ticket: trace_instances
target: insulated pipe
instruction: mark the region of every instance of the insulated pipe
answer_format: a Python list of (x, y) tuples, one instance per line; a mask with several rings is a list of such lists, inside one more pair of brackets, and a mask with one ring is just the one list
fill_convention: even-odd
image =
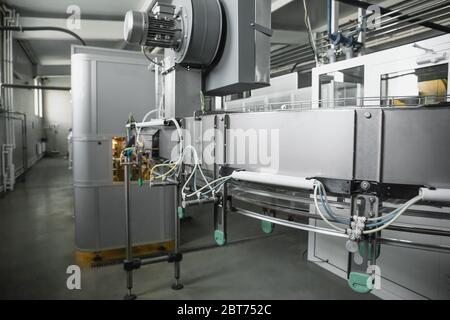
[(252, 172), (242, 171), (235, 171), (230, 175), (233, 179), (242, 181), (251, 182), (269, 185), (294, 188), (298, 189), (313, 190), (314, 186), (314, 180), (308, 180), (304, 178), (298, 177), (278, 175), (263, 173)]
[(426, 188), (421, 188), (420, 191), (421, 196), (422, 194), (423, 200), (423, 201), (442, 202), (450, 202), (450, 189), (434, 189), (434, 190)]

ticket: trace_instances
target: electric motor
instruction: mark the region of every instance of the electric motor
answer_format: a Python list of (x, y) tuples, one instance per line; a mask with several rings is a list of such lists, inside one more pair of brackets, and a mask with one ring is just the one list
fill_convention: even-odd
[(132, 11), (127, 12), (125, 19), (124, 37), (127, 42), (132, 43), (139, 44), (143, 46), (152, 47), (169, 48), (176, 49), (181, 44), (181, 35), (182, 31), (180, 25), (174, 17), (174, 7), (166, 5), (164, 13), (150, 14), (150, 15), (144, 12)]
[(174, 62), (187, 65), (194, 68), (202, 68), (211, 65), (218, 54), (222, 36), (222, 9), (219, 0), (173, 0), (169, 3), (161, 3), (157, 2), (150, 13), (144, 12), (131, 11), (127, 12), (125, 19), (124, 32), (124, 38), (128, 43), (141, 45), (146, 47), (172, 49), (174, 53)]

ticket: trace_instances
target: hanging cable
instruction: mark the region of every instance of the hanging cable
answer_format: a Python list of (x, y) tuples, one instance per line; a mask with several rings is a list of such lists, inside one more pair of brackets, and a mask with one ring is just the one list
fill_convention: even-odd
[(349, 218), (342, 218), (337, 216), (332, 210), (329, 204), (327, 194), (325, 189), (322, 183), (320, 183), (319, 186), (319, 194), (321, 202), (322, 207), (323, 207), (330, 218), (343, 224), (347, 224), (351, 221), (350, 220)]
[(33, 27), (11, 26), (0, 26), (0, 30), (7, 31), (16, 31), (20, 32), (31, 31), (53, 31), (66, 33), (75, 38), (84, 46), (88, 45), (86, 43), (80, 36), (73, 32), (67, 29), (58, 27), (40, 26)]
[(314, 183), (314, 199), (315, 207), (317, 212), (325, 223), (326, 223), (334, 229), (340, 232), (345, 234), (346, 232), (346, 230), (342, 228), (338, 227), (329, 221), (322, 212), (319, 205), (318, 200), (318, 191), (320, 187), (321, 183), (320, 181), (316, 180)]
[(375, 229), (367, 230), (362, 233), (367, 234), (371, 234), (376, 233), (385, 229), (395, 222), (399, 217), (403, 214), (412, 206), (418, 202), (423, 200), (423, 196), (422, 194), (417, 196), (409, 201), (403, 206), (401, 208), (397, 213), (394, 218), (391, 219), (383, 225), (382, 226)]
[(315, 59), (317, 65), (318, 63), (317, 49), (313, 34), (309, 16), (308, 9), (306, 4), (306, 0), (303, 0), (303, 4), (305, 13), (304, 20), (307, 30), (308, 36), (312, 49), (314, 53), (314, 57)]

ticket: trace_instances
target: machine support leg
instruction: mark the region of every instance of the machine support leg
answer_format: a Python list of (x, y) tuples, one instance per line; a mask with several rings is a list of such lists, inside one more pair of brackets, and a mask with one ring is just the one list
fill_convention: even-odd
[[(178, 214), (178, 208), (181, 204), (180, 199), (180, 187), (176, 185), (175, 200), (175, 232), (174, 251), (174, 255), (176, 255), (180, 254), (180, 220)], [(172, 286), (173, 291), (174, 290), (179, 290), (183, 289), (184, 286), (180, 283), (180, 274), (181, 268), (180, 263), (182, 262), (178, 261), (178, 260), (174, 262), (174, 282)]]
[(225, 184), (219, 200), (217, 204), (215, 204), (214, 209), (214, 215), (215, 233), (214, 235), (217, 245), (222, 246), (226, 245), (227, 239), (227, 215), (226, 217), (227, 211), (227, 185)]
[[(124, 167), (124, 175), (125, 197), (125, 204), (126, 226), (126, 261), (128, 262), (132, 261), (133, 257), (132, 250), (132, 233), (131, 226), (130, 203), (130, 168), (129, 159), (127, 159), (127, 163)], [(136, 299), (136, 295), (132, 294), (133, 284), (133, 270), (127, 270), (127, 295), (123, 298), (126, 300), (132, 300)]]
[[(378, 280), (377, 278), (379, 267), (375, 264), (380, 254), (380, 244), (378, 240), (380, 234), (378, 233), (367, 236), (363, 236), (360, 240), (356, 242), (356, 248), (351, 249), (349, 253), (348, 266), (348, 283), (353, 290), (359, 293), (367, 293), (371, 291)], [(356, 215), (360, 217), (372, 218), (380, 216), (381, 201), (376, 195), (366, 194), (352, 195), (352, 215)]]

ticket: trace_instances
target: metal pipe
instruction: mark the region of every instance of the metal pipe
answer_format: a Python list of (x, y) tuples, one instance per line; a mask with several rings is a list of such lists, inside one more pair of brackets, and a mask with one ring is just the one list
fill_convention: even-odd
[(390, 238), (379, 238), (376, 240), (382, 243), (382, 244), (391, 245), (398, 245), (398, 246), (418, 249), (422, 249), (448, 253), (450, 250), (450, 246), (443, 245), (427, 244), (415, 242), (413, 241), (405, 240)]
[(328, 52), (328, 56), (329, 60), (330, 63), (334, 63), (336, 60), (336, 49), (338, 49), (338, 46), (334, 45), (332, 38), (332, 35), (338, 32), (339, 30), (339, 20), (340, 16), (339, 9), (339, 3), (335, 0), (330, 0), (328, 4), (330, 6), (329, 11), (330, 11), (329, 15), (329, 19), (331, 19), (332, 20), (328, 22), (329, 24), (329, 35), (328, 33), (330, 44), (331, 44), (331, 48)]
[[(132, 247), (132, 222), (130, 208), (130, 180), (131, 158), (128, 156), (126, 156), (126, 162), (124, 166), (124, 181), (125, 203), (125, 215), (126, 237), (126, 259), (129, 263), (133, 258)], [(133, 285), (133, 270), (127, 270), (127, 288), (128, 292), (124, 299), (132, 300), (137, 297), (132, 293)], [(131, 130), (127, 128), (127, 141), (130, 141)]]
[(317, 227), (309, 225), (292, 222), (281, 219), (276, 218), (260, 214), (247, 210), (242, 209), (232, 208), (232, 212), (236, 213), (252, 218), (273, 223), (279, 225), (310, 232), (343, 238), (349, 238), (345, 233), (339, 233), (333, 230), (324, 228)]
[(164, 256), (155, 257), (151, 258), (147, 258), (141, 259), (141, 264), (142, 266), (154, 264), (158, 263), (165, 262), (169, 261), (169, 257), (168, 255), (164, 255)]
[[(22, 176), (23, 174), (23, 180), (25, 180), (25, 175), (28, 171), (28, 149), (27, 128), (27, 117), (26, 113), (7, 111), (0, 111), (0, 117), (15, 119), (21, 121), (22, 121), (22, 150), (23, 156), (22, 154), (23, 171)], [(24, 118), (16, 118), (13, 116), (20, 116)], [(10, 116), (8, 115), (12, 115), (12, 117)]]
[[(180, 184), (175, 187), (175, 196), (174, 200), (175, 204), (174, 216), (175, 220), (175, 229), (174, 254), (177, 255), (180, 253), (180, 220), (178, 216), (178, 207), (180, 202), (181, 192)], [(174, 282), (172, 286), (172, 290), (180, 290), (184, 287), (180, 282), (180, 276), (181, 270), (180, 261), (174, 261)], [(184, 165), (182, 165), (182, 172), (184, 172)]]
[(361, 8), (358, 8), (358, 27), (360, 30), (357, 40), (361, 45), (361, 47), (358, 53), (358, 56), (361, 56), (365, 54), (365, 50), (366, 34), (367, 25), (365, 15), (365, 10)]
[(173, 186), (178, 185), (178, 182), (170, 180), (165, 181), (167, 182), (152, 182), (150, 183), (150, 187), (162, 187)]
[[(389, 31), (393, 30), (392, 28), (398, 25), (404, 24), (408, 24), (404, 27), (409, 27), (413, 25), (421, 25), (419, 24), (421, 23), (412, 21), (415, 20), (419, 17), (428, 16), (428, 15), (436, 13), (438, 15), (433, 16), (433, 18), (439, 18), (448, 14), (450, 12), (443, 12), (442, 14), (443, 9), (446, 9), (450, 7), (450, 5), (446, 5), (445, 7), (433, 8), (434, 9), (425, 10), (421, 10), (416, 14), (412, 17), (408, 18), (403, 19), (405, 20), (398, 21), (388, 24), (389, 20), (388, 20), (384, 20), (383, 22), (383, 26), (371, 31), (370, 34), (376, 34), (386, 29)], [(395, 20), (395, 18), (391, 18), (390, 20)], [(411, 21), (413, 23), (408, 23)]]
[(58, 27), (40, 26), (33, 27), (11, 26), (2, 26), (1, 25), (0, 30), (9, 31), (16, 31), (20, 32), (33, 31), (54, 31), (66, 33), (75, 38), (84, 46), (86, 46), (86, 42), (79, 36), (75, 33), (67, 29)]
[(5, 83), (1, 83), (0, 86), (2, 88), (22, 89), (31, 89), (46, 90), (65, 91), (70, 91), (71, 87), (50, 86), (46, 86), (26, 85), (19, 84)]
[[(314, 214), (294, 208), (289, 208), (276, 205), (268, 203), (267, 202), (248, 199), (244, 197), (238, 196), (233, 196), (233, 198), (241, 202), (262, 207), (268, 209), (272, 210), (289, 215), (293, 215), (305, 218), (308, 218), (317, 220), (321, 220), (321, 218)], [(444, 230), (423, 228), (413, 227), (409, 227), (392, 225), (387, 228), (387, 230), (417, 234), (450, 237), (450, 231)], [(331, 219), (330, 222), (339, 222)]]
[[(409, 18), (405, 18), (405, 20), (398, 21), (398, 16), (393, 16), (382, 20), (382, 23), (385, 24), (392, 21), (396, 21), (397, 25), (399, 23), (404, 23), (409, 21), (415, 18), (417, 18), (426, 14), (430, 14), (441, 10), (447, 8), (445, 7), (449, 7), (444, 4), (448, 3), (448, 0), (444, 0), (440, 2), (436, 4), (436, 3), (431, 4), (427, 3), (422, 5), (418, 5), (418, 6), (411, 9), (414, 10), (410, 12), (409, 11), (407, 15), (411, 17)], [(401, 14), (402, 16), (406, 15), (403, 13), (397, 12), (395, 12)], [(385, 15), (390, 17), (390, 14)]]
[[(450, 27), (448, 27), (431, 22), (422, 20), (417, 18), (409, 21), (413, 23), (416, 22), (422, 26), (445, 33), (450, 33)], [(341, 3), (365, 9), (367, 10), (370, 7), (374, 5), (364, 1), (356, 0), (334, 0)], [(377, 5), (380, 10), (382, 14), (391, 13), (393, 12), (392, 16), (396, 17), (400, 20), (406, 20), (411, 18), (410, 15), (399, 12), (394, 13), (393, 10), (382, 7)]]
[(193, 200), (185, 201), (187, 200), (182, 201), (182, 207), (185, 208), (192, 206), (207, 204), (214, 203), (217, 201), (217, 198), (213, 197), (211, 198), (201, 199)]
[[(418, 25), (420, 25), (420, 23), (416, 22), (415, 23), (411, 23), (407, 25), (397, 27), (397, 28), (384, 31), (385, 32), (371, 32), (370, 35), (372, 41), (377, 38), (381, 36), (389, 34), (394, 32), (398, 32), (403, 29), (408, 29), (409, 32), (411, 27), (411, 26)], [(446, 12), (441, 14), (436, 18), (442, 18), (449, 15), (450, 13), (450, 12)]]

